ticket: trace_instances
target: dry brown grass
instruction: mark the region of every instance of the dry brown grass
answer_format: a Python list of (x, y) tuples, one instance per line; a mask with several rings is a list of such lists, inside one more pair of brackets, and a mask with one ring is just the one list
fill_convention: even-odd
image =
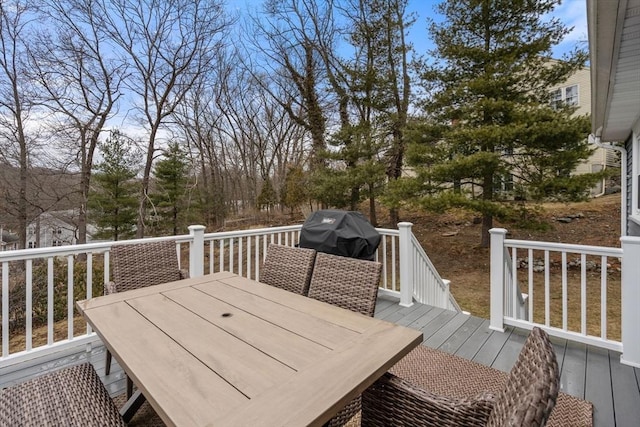
[[(481, 227), (474, 223), (474, 215), (460, 211), (441, 215), (420, 212), (407, 214), (403, 219), (414, 223), (413, 230), (442, 277), (451, 280), (451, 290), (459, 305), (465, 310), (479, 317), (489, 319), (490, 260), (488, 248), (479, 248)], [(509, 232), (508, 238), (580, 244), (610, 247), (619, 247), (620, 227), (620, 195), (611, 195), (585, 202), (569, 204), (551, 203), (543, 205), (541, 217), (550, 227), (546, 230), (532, 230), (513, 223), (495, 223), (495, 227), (505, 227)], [(613, 265), (608, 269), (607, 314), (607, 336), (612, 339), (620, 339), (620, 265), (618, 260), (607, 260)], [(601, 304), (600, 271), (587, 271), (587, 330), (591, 334), (600, 336), (601, 322)], [(568, 270), (567, 319), (570, 330), (580, 330), (580, 268)], [(562, 327), (562, 282), (560, 269), (557, 265), (552, 268), (550, 279), (550, 325)], [(544, 273), (534, 273), (533, 296), (535, 321), (545, 323)], [(517, 274), (523, 292), (528, 292), (528, 269), (519, 269)], [(558, 223), (554, 218), (580, 213), (584, 216), (569, 223)], [(543, 252), (535, 251), (533, 259), (543, 259)], [(559, 255), (551, 253), (551, 260), (559, 261)], [(588, 257), (588, 260), (599, 262), (599, 257)], [(576, 258), (569, 253), (569, 259)], [(519, 252), (518, 257), (526, 255)]]

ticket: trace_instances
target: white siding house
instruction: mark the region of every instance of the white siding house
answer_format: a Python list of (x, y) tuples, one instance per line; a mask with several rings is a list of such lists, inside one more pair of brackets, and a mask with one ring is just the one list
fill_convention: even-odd
[[(555, 87), (551, 90), (552, 102), (564, 103), (577, 107), (574, 115), (585, 115), (591, 113), (591, 72), (590, 67), (584, 67), (572, 75), (561, 85)], [(588, 159), (577, 166), (575, 170), (575, 174), (581, 174), (598, 172), (610, 167), (620, 167), (619, 159), (615, 152), (598, 147)], [(603, 194), (605, 190), (606, 181), (604, 180), (595, 187), (591, 189), (591, 196)]]
[[(26, 247), (31, 248), (73, 245), (77, 244), (78, 234), (78, 229), (77, 222), (78, 215), (76, 210), (66, 210), (62, 211), (55, 211), (43, 213), (27, 226), (27, 238)], [(87, 242), (92, 241), (92, 236), (95, 232), (95, 227), (87, 223)]]
[(14, 250), (18, 249), (18, 236), (10, 232), (10, 230), (4, 229), (0, 224), (0, 251), (5, 251)]

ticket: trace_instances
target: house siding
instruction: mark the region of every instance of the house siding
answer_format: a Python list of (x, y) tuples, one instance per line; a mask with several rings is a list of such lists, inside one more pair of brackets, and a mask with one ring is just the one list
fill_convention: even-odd
[[(591, 112), (591, 76), (589, 67), (584, 67), (576, 72), (560, 85), (553, 87), (551, 91), (561, 90), (564, 100), (567, 87), (577, 86), (578, 91), (577, 109), (573, 115), (589, 115)], [(617, 166), (615, 156), (611, 153), (607, 153), (608, 150), (601, 148), (596, 148), (589, 158), (577, 165), (574, 171), (575, 174), (584, 174), (598, 172), (608, 167)], [(600, 182), (590, 190), (590, 195), (594, 196), (604, 193), (604, 182)]]
[[(77, 244), (77, 236), (78, 232), (77, 219), (77, 212), (73, 210), (57, 211), (41, 213), (27, 228), (27, 248), (48, 247), (55, 246), (72, 245)], [(96, 229), (92, 224), (87, 224), (87, 242), (92, 241), (92, 235)]]
[(640, 236), (640, 225), (630, 219), (632, 214), (633, 192), (633, 184), (634, 179), (633, 172), (633, 136), (630, 136), (625, 143), (625, 148), (627, 152), (627, 177), (626, 184), (627, 196), (625, 201), (627, 224), (627, 235), (632, 236)]

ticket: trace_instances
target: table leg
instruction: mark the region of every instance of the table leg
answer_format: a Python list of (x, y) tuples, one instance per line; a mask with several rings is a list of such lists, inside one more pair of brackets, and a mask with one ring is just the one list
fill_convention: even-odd
[(142, 404), (147, 400), (140, 390), (137, 390), (127, 402), (123, 406), (120, 410), (120, 414), (123, 418), (126, 423), (130, 422), (133, 417)]

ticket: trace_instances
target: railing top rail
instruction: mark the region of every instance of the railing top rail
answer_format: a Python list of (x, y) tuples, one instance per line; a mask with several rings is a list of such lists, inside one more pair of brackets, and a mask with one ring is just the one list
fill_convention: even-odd
[[(206, 233), (204, 235), (204, 239), (208, 240), (228, 238), (239, 236), (250, 236), (270, 234), (292, 231), (298, 231), (302, 229), (302, 224), (295, 224), (297, 225), (282, 226), (253, 229), (236, 230), (230, 231)], [(381, 235), (399, 236), (399, 230), (395, 229), (379, 228), (375, 228)]]
[(597, 246), (574, 244), (570, 244), (550, 242), (534, 241), (509, 239), (505, 239), (504, 243), (505, 247), (510, 247), (520, 249), (525, 249), (548, 250), (561, 252), (582, 253), (589, 255), (593, 255), (617, 257), (622, 257), (623, 252), (621, 248), (616, 248)]
[[(39, 259), (51, 256), (62, 256), (77, 255), (85, 253), (100, 253), (110, 250), (114, 244), (123, 245), (158, 242), (170, 240), (179, 243), (186, 243), (192, 240), (192, 236), (188, 234), (175, 236), (149, 237), (140, 239), (136, 239), (116, 241), (109, 241), (91, 242), (82, 244), (4, 251), (0, 251), (0, 262), (22, 261), (32, 259)], [(247, 236), (266, 235), (294, 231), (298, 231), (302, 228), (302, 224), (273, 227), (254, 229), (219, 232), (205, 233), (204, 240), (211, 240), (229, 238), (239, 236)], [(380, 228), (375, 228), (381, 235), (399, 236), (399, 230)]]
[(400, 235), (400, 231), (397, 229), (380, 228), (376, 228), (376, 229), (380, 234), (385, 235), (394, 236), (398, 236)]
[(61, 256), (76, 255), (85, 253), (96, 252), (98, 253), (110, 250), (113, 245), (125, 245), (143, 243), (148, 243), (171, 240), (178, 242), (186, 242), (190, 240), (190, 235), (184, 235), (180, 236), (168, 236), (116, 241), (112, 241), (94, 242), (82, 244), (60, 246), (4, 251), (0, 251), (0, 262), (11, 261), (18, 261), (32, 259), (37, 259), (50, 256)]
[(274, 234), (284, 232), (301, 230), (303, 224), (297, 224), (297, 225), (270, 227), (252, 229), (236, 230), (220, 232), (204, 233), (204, 239), (207, 240), (218, 239), (234, 237), (239, 236), (249, 236), (270, 234)]

